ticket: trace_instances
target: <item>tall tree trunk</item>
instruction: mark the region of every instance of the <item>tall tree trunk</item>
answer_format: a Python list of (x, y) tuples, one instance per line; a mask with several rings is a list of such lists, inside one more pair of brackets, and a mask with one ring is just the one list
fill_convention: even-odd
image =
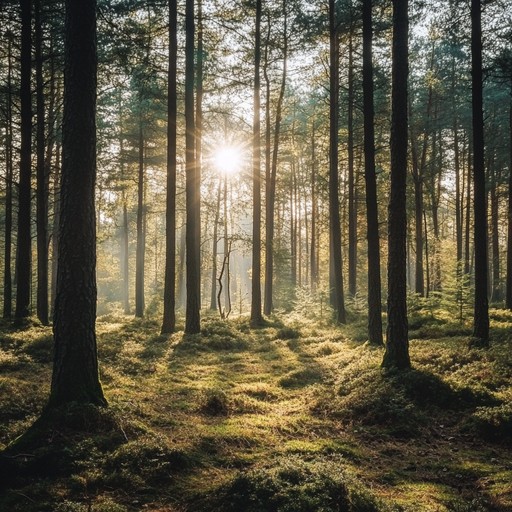
[(344, 304), (341, 241), (341, 230), (339, 196), (338, 157), (338, 131), (339, 115), (338, 108), (339, 102), (338, 98), (339, 86), (339, 42), (336, 17), (335, 0), (329, 0), (330, 61), (330, 136), (329, 159), (329, 182), (330, 254), (331, 282), (334, 307), (337, 323), (346, 323), (346, 316)]
[[(203, 46), (203, 0), (197, 0), (197, 29), (196, 74), (195, 81), (196, 85), (195, 140), (195, 148), (196, 158), (195, 162), (196, 170), (196, 179), (198, 191), (200, 191), (202, 171), (202, 148), (203, 126), (203, 101), (204, 91), (203, 87), (204, 77), (204, 65), (203, 63), (205, 54)], [(199, 308), (201, 304), (201, 263), (202, 257), (201, 244), (199, 244), (199, 270), (197, 284), (199, 299)], [(200, 221), (197, 228), (198, 232), (198, 240), (200, 240), (201, 225)]]
[(261, 286), (261, 121), (260, 88), (261, 36), (262, 0), (256, 0), (255, 40), (254, 61), (253, 120), (252, 170), (253, 190), (253, 201), (252, 266), (251, 303), (251, 325), (256, 326), (263, 324), (262, 309)]
[(224, 177), (223, 204), (223, 251), (224, 257), (223, 255), (224, 291), (224, 314), (223, 318), (227, 318), (227, 316), (231, 310), (231, 301), (230, 278), (230, 254), (231, 242), (228, 235), (228, 197), (227, 174), (225, 174)]
[(62, 143), (63, 155), (59, 247), (59, 259), (54, 324), (55, 353), (49, 407), (71, 402), (106, 405), (98, 374), (97, 349), (95, 331), (96, 307), (96, 278), (95, 274), (96, 252), (95, 214), (96, 140), (95, 108), (96, 104), (96, 0), (66, 0), (65, 45), (65, 77), (64, 110)]
[(491, 225), (492, 263), (492, 293), (491, 297), (493, 302), (500, 302), (502, 299), (500, 280), (499, 227), (499, 206), (498, 187), (501, 180), (501, 167), (497, 170), (494, 164), (494, 155), (493, 155), (490, 162), (489, 171), (491, 174), (491, 188), (490, 192), (491, 196)]
[(11, 269), (12, 239), (12, 222), (13, 200), (13, 131), (12, 108), (12, 48), (13, 36), (10, 32), (8, 35), (8, 55), (7, 84), (6, 111), (6, 136), (5, 140), (6, 180), (5, 203), (5, 231), (4, 254), (4, 278), (3, 289), (4, 293), (3, 300), (3, 318), (7, 319), (11, 317), (12, 313), (12, 273)]
[(357, 219), (356, 196), (356, 183), (354, 169), (354, 85), (353, 42), (353, 26), (351, 26), (349, 35), (348, 62), (348, 144), (348, 246), (349, 244), (348, 255), (349, 293), (353, 298), (357, 290), (356, 280), (357, 282)]
[(393, 0), (392, 84), (391, 152), (391, 184), (388, 211), (388, 319), (386, 347), (382, 365), (387, 368), (405, 369), (410, 367), (408, 335), (406, 276), (406, 249), (407, 231), (406, 196), (408, 121), (407, 109), (408, 63), (408, 0)]
[(511, 77), (510, 90), (509, 115), (509, 167), (508, 190), (508, 221), (507, 244), (507, 264), (506, 287), (506, 308), (512, 311), (512, 171), (512, 95), (512, 79)]
[(482, 41), (481, 18), (481, 5), (480, 0), (471, 0), (471, 22), (472, 26), (471, 39), (472, 73), (472, 114), (473, 136), (473, 169), (474, 191), (474, 234), (475, 256), (475, 291), (474, 314), (474, 327), (473, 336), (477, 345), (485, 347), (489, 347), (489, 322), (487, 288), (488, 284), (487, 265), (488, 260), (487, 247), (487, 211), (485, 183), (484, 154), (483, 86), (482, 69)]
[(368, 256), (368, 331), (369, 342), (373, 345), (383, 345), (382, 326), (382, 313), (380, 258), (380, 248), (375, 161), (374, 106), (373, 66), (372, 47), (373, 32), (372, 23), (372, 0), (363, 0), (362, 10), (363, 26), (363, 95), (364, 137), (365, 173)]
[(465, 236), (464, 263), (464, 272), (467, 276), (471, 273), (470, 258), (470, 230), (471, 222), (470, 224), (471, 214), (471, 177), (472, 163), (471, 156), (472, 152), (471, 145), (469, 143), (468, 150), (467, 164), (466, 201)]
[(177, 0), (169, 0), (169, 46), (168, 69), (168, 84), (167, 141), (167, 179), (166, 202), (166, 234), (164, 300), (164, 312), (161, 333), (172, 333), (176, 326), (176, 207), (177, 143), (177, 19)]
[(218, 247), (218, 228), (220, 220), (220, 208), (222, 189), (222, 183), (223, 182), (219, 181), (216, 204), (214, 223), (213, 232), (212, 255), (212, 274), (211, 276), (212, 280), (210, 300), (210, 310), (217, 310), (217, 269)]
[(34, 5), (35, 18), (34, 22), (35, 28), (35, 46), (36, 80), (37, 128), (37, 162), (36, 166), (37, 188), (37, 211), (36, 215), (37, 235), (37, 316), (43, 325), (48, 325), (49, 321), (48, 288), (48, 176), (46, 172), (45, 161), (45, 114), (43, 68), (42, 41), (41, 0), (35, 0)]
[(295, 290), (297, 283), (297, 235), (296, 190), (296, 178), (294, 161), (292, 156), (291, 168), (290, 185), (290, 239), (291, 273), (291, 284), (293, 289)]
[(455, 63), (455, 59), (453, 56), (452, 61), (452, 67), (451, 71), (452, 75), (451, 91), (452, 101), (453, 128), (452, 129), (453, 133), (455, 178), (455, 201), (456, 245), (457, 271), (458, 279), (460, 274), (459, 269), (462, 262), (462, 246), (463, 242), (462, 229), (462, 202), (461, 198), (462, 194), (461, 185), (461, 171), (460, 158), (459, 135), (459, 122), (457, 113), (456, 96)]
[(61, 170), (61, 148), (57, 145), (56, 151), (53, 187), (53, 205), (54, 212), (52, 230), (52, 270), (51, 293), (51, 304), (52, 318), (55, 319), (55, 306), (57, 291), (58, 258), (59, 229), (60, 211), (60, 192)]
[[(53, 35), (51, 35), (50, 44), (50, 89), (48, 111), (48, 134), (46, 138), (46, 153), (44, 166), (46, 178), (47, 196), (49, 201), (50, 189), (50, 178), (53, 172), (53, 187), (52, 194), (54, 202), (53, 209), (53, 221), (51, 239), (47, 240), (51, 243), (52, 248), (50, 294), (51, 299), (49, 309), (53, 317), (55, 293), (56, 289), (57, 248), (58, 230), (53, 229), (57, 222), (56, 218), (58, 214), (59, 173), (60, 161), (59, 147), (56, 143), (57, 139), (57, 121), (59, 110), (58, 103), (60, 99), (60, 82), (56, 75), (56, 60), (53, 54)], [(52, 170), (52, 159), (55, 153), (55, 166)]]
[(15, 318), (20, 319), (30, 316), (31, 266), (31, 143), (32, 121), (31, 90), (31, 0), (21, 0), (21, 88), (20, 92), (21, 112), (21, 135), (20, 168), (18, 203), (18, 221), (17, 244), (16, 275), (17, 289)]
[(273, 289), (274, 235), (274, 218), (276, 187), (277, 168), (280, 137), (280, 132), (282, 117), (282, 109), (287, 78), (288, 52), (287, 15), (287, 0), (283, 0), (282, 6), (284, 18), (283, 67), (280, 92), (276, 109), (276, 118), (275, 123), (269, 188), (266, 200), (266, 248), (265, 273), (265, 285), (264, 312), (267, 316), (271, 314), (273, 307)]
[(194, 42), (195, 35), (194, 12), (194, 0), (186, 0), (185, 21), (186, 36), (185, 47), (185, 113), (186, 135), (186, 278), (187, 295), (186, 306), (185, 333), (190, 334), (200, 333), (200, 307), (201, 303), (200, 284), (200, 190), (199, 174), (196, 163), (196, 137), (194, 107), (194, 57), (195, 53)]
[(316, 159), (316, 114), (314, 110), (313, 114), (311, 134), (311, 209), (311, 231), (310, 254), (310, 267), (311, 289), (312, 293), (315, 294), (317, 290), (318, 283), (317, 262), (317, 252), (316, 248), (317, 242), (317, 219), (318, 211), (317, 198), (316, 183), (317, 179), (316, 175), (317, 171), (316, 168), (317, 164)]
[[(135, 291), (135, 316), (141, 319), (144, 315), (145, 305), (144, 289), (145, 281), (145, 247), (144, 218), (145, 214), (144, 193), (145, 184), (144, 169), (144, 136), (142, 112), (141, 111), (139, 122), (138, 160), (137, 198), (137, 219), (136, 264)], [(142, 110), (142, 101), (140, 101), (140, 107)]]
[[(125, 314), (130, 314), (129, 289), (129, 232), (128, 209), (125, 183), (124, 156), (124, 142), (122, 113), (121, 112), (119, 121), (120, 127), (119, 143), (120, 151), (120, 169), (122, 188), (121, 194), (122, 210), (121, 237), (120, 251), (121, 255), (120, 259), (121, 263), (122, 299), (123, 308)], [(121, 98), (119, 98), (120, 103), (121, 105)]]

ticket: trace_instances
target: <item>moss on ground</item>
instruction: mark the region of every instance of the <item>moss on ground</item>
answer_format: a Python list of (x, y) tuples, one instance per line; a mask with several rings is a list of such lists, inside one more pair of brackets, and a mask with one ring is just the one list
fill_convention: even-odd
[(160, 335), (158, 322), (111, 315), (97, 321), (101, 377), (110, 406), (106, 409), (68, 407), (30, 427), (41, 413), (49, 392), (52, 354), (51, 330), (31, 321), (22, 327), (0, 326), (0, 444), (0, 510), (35, 512), (230, 511), (307, 511), (512, 511), (512, 351), (507, 333), (512, 326), (512, 315), (496, 310), (491, 315), (495, 336), (488, 351), (470, 347), (466, 326), (455, 326), (441, 314), (414, 312), (411, 347), (414, 369), (403, 374), (384, 374), (380, 367), (383, 352), (366, 344), (365, 319), (355, 315), (348, 327), (333, 327), (325, 313), (313, 320), (303, 311), (276, 318), (254, 331), (245, 317), (224, 322), (212, 317), (205, 318), (200, 336)]

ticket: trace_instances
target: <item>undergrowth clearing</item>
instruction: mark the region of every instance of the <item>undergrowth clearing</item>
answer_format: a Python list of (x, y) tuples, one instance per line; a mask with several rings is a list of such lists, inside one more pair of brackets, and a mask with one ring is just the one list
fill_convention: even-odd
[(410, 342), (414, 369), (402, 375), (381, 372), (382, 351), (365, 344), (363, 317), (340, 329), (321, 317), (313, 320), (302, 314), (278, 315), (262, 329), (251, 329), (245, 317), (224, 322), (212, 317), (204, 318), (202, 334), (185, 337), (181, 331), (169, 337), (159, 335), (159, 325), (154, 321), (112, 315), (100, 318), (97, 325), (101, 376), (109, 408), (68, 408), (37, 424), (31, 435), (6, 448), (37, 419), (48, 396), (51, 373), (52, 330), (35, 325), (19, 331), (3, 325), (0, 344), (0, 442), (4, 449), (0, 466), (0, 510), (36, 512), (219, 511), (327, 512), (332, 511), (512, 511), (512, 353), (509, 335), (512, 318), (506, 311), (492, 311), (494, 337), (489, 351), (471, 348), (466, 330), (424, 317), (418, 337)]

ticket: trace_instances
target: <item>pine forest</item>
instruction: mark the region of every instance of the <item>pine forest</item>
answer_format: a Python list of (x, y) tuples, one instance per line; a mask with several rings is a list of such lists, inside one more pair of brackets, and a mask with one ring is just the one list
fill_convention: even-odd
[(509, 0), (0, 0), (0, 511), (17, 512), (512, 512), (512, 6)]

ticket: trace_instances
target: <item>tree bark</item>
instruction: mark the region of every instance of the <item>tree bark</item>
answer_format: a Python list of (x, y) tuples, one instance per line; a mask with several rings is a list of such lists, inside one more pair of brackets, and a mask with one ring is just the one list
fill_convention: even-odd
[(213, 232), (212, 255), (212, 282), (210, 300), (210, 310), (217, 310), (217, 269), (218, 247), (218, 228), (220, 220), (220, 208), (222, 188), (222, 183), (223, 182), (219, 181), (216, 204), (214, 223)]
[(473, 138), (473, 170), (474, 192), (474, 235), (475, 257), (475, 289), (474, 312), (474, 325), (473, 336), (477, 345), (485, 347), (489, 347), (489, 323), (487, 290), (488, 284), (487, 268), (488, 264), (487, 243), (488, 238), (487, 227), (487, 213), (484, 160), (484, 134), (483, 101), (482, 50), (481, 7), (480, 0), (471, 0), (471, 45), (472, 67), (472, 116)]
[(283, 0), (282, 6), (284, 17), (283, 66), (280, 91), (276, 108), (276, 115), (270, 175), (270, 181), (266, 201), (266, 248), (265, 273), (265, 283), (264, 314), (268, 316), (271, 314), (273, 307), (273, 288), (274, 254), (274, 218), (276, 187), (277, 168), (280, 137), (280, 132), (282, 117), (282, 109), (286, 84), (287, 74), (288, 45), (287, 22), (287, 0)]
[[(506, 308), (512, 311), (512, 172), (509, 172), (508, 187), (508, 221), (507, 244), (507, 265), (506, 288)], [(510, 91), (509, 116), (509, 171), (512, 170), (512, 80), (511, 78)]]
[(374, 98), (372, 48), (373, 31), (372, 24), (372, 0), (363, 0), (362, 10), (363, 34), (363, 100), (364, 134), (365, 175), (367, 224), (368, 262), (368, 335), (370, 344), (379, 346), (383, 344), (382, 327), (382, 313), (380, 258), (380, 248), (375, 160), (374, 107)]
[(410, 367), (408, 332), (406, 276), (406, 249), (407, 231), (406, 196), (408, 121), (407, 107), (408, 65), (408, 0), (393, 0), (392, 84), (391, 152), (391, 184), (388, 211), (388, 319), (386, 347), (382, 365), (387, 368), (405, 369)]
[(314, 111), (313, 113), (311, 135), (311, 217), (311, 231), (310, 254), (310, 268), (311, 290), (314, 295), (316, 293), (318, 284), (317, 259), (318, 258), (316, 249), (317, 241), (317, 219), (318, 211), (317, 198), (316, 183), (317, 179), (316, 175), (317, 171), (316, 152), (316, 112)]
[[(141, 318), (144, 316), (145, 304), (144, 290), (145, 282), (145, 240), (144, 219), (145, 215), (144, 192), (145, 185), (144, 166), (144, 147), (145, 149), (144, 136), (142, 112), (140, 112), (139, 126), (138, 157), (137, 201), (137, 220), (136, 259), (135, 294), (135, 317)], [(142, 110), (142, 98), (139, 105)]]
[(5, 231), (4, 254), (4, 276), (3, 289), (4, 293), (3, 300), (3, 318), (6, 319), (10, 318), (12, 314), (12, 272), (11, 268), (12, 254), (12, 223), (13, 201), (13, 132), (12, 105), (12, 51), (13, 33), (8, 33), (8, 42), (7, 57), (8, 61), (7, 78), (6, 119), (5, 159), (6, 163), (6, 180), (5, 203)]
[(185, 45), (185, 113), (186, 135), (186, 279), (187, 294), (186, 303), (185, 334), (191, 334), (200, 333), (200, 307), (201, 301), (200, 288), (200, 184), (196, 161), (196, 137), (194, 107), (194, 56), (195, 52), (194, 41), (195, 34), (194, 11), (194, 0), (186, 0), (185, 21), (186, 38)]
[(71, 402), (88, 403), (106, 405), (98, 374), (97, 350), (95, 331), (96, 305), (96, 278), (95, 274), (96, 252), (95, 213), (96, 139), (95, 107), (96, 103), (96, 0), (66, 0), (65, 42), (65, 84), (62, 147), (63, 153), (58, 270), (54, 325), (55, 353), (49, 407)]
[(348, 254), (349, 293), (353, 297), (356, 295), (357, 287), (357, 219), (356, 196), (356, 183), (354, 169), (354, 89), (353, 26), (350, 26), (348, 57), (348, 123), (347, 128), (348, 132), (347, 136), (348, 150), (348, 238), (349, 245)]
[(252, 264), (251, 305), (251, 325), (256, 326), (263, 324), (261, 289), (261, 113), (260, 96), (261, 92), (260, 77), (261, 49), (261, 30), (262, 8), (262, 0), (256, 0), (255, 40), (254, 61), (253, 120), (253, 134), (252, 159), (253, 173), (252, 177), (253, 183), (253, 201)]
[(177, 140), (177, 20), (177, 0), (169, 0), (169, 46), (168, 69), (168, 84), (167, 141), (167, 179), (166, 202), (166, 237), (164, 295), (164, 312), (161, 333), (173, 333), (176, 327), (176, 208)]
[(341, 230), (339, 196), (338, 159), (338, 132), (339, 114), (338, 110), (339, 72), (339, 43), (336, 18), (335, 1), (329, 0), (330, 61), (330, 135), (329, 158), (329, 182), (330, 246), (330, 260), (331, 276), (330, 280), (332, 288), (333, 305), (337, 323), (346, 323), (346, 316), (344, 303), (341, 244)]
[(37, 236), (37, 316), (43, 325), (48, 325), (49, 321), (48, 288), (48, 178), (45, 165), (45, 114), (43, 68), (42, 41), (41, 0), (35, 0), (34, 4), (35, 46), (36, 79), (37, 136), (36, 169), (37, 189), (36, 214)]
[(31, 151), (32, 125), (31, 84), (31, 12), (32, 4), (31, 0), (21, 0), (21, 87), (20, 91), (21, 113), (21, 135), (20, 168), (18, 203), (18, 220), (16, 270), (16, 279), (17, 285), (15, 319), (27, 318), (30, 314), (31, 276)]

